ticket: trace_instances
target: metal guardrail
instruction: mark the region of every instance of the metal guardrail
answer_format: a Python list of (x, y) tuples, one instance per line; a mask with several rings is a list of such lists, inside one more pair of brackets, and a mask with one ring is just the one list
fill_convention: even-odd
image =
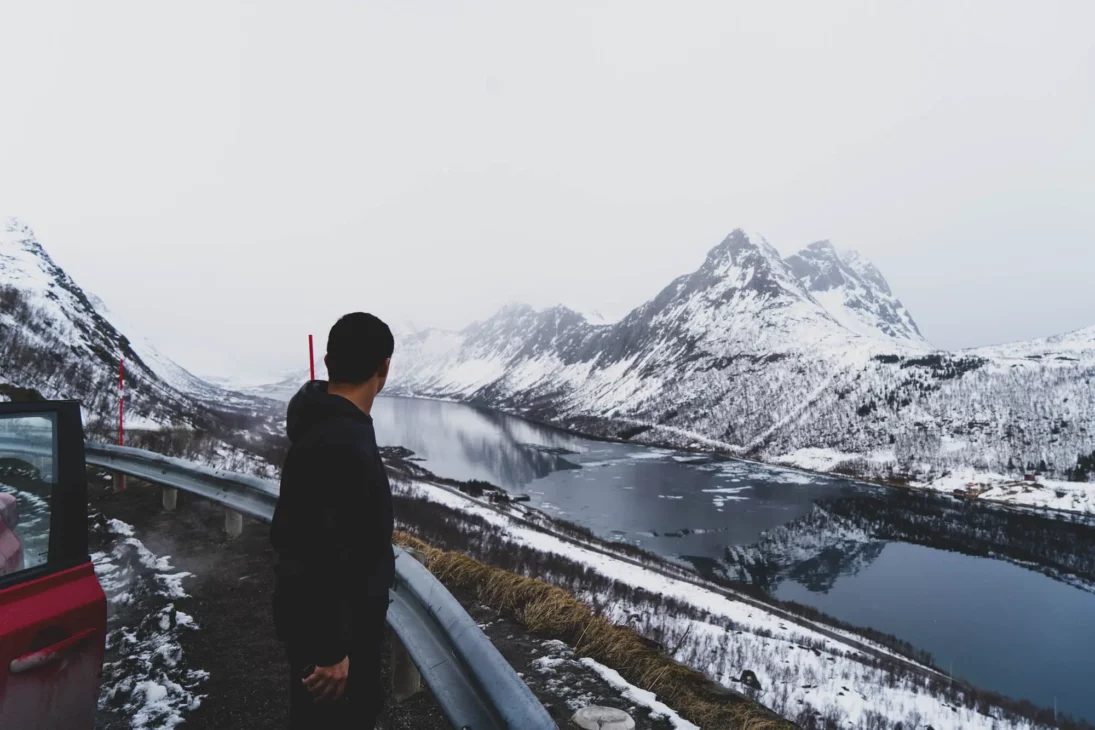
[[(556, 724), (539, 701), (447, 589), (423, 566), (396, 546), (396, 577), (386, 620), (408, 652), (452, 726), (461, 730), (556, 730)], [(272, 519), (279, 486), (270, 480), (218, 470), (135, 448), (89, 443), (85, 445), (85, 463), (195, 494), (241, 513), (269, 523)], [(32, 442), (0, 438), (0, 452), (19, 451), (30, 455), (47, 456), (50, 450)]]
[[(85, 460), (87, 464), (132, 476), (157, 484), (183, 490), (218, 503), (232, 510), (268, 523), (272, 520), (279, 492), (278, 483), (257, 477), (219, 470), (137, 448), (91, 443), (85, 443)], [(5, 442), (0, 442), (2, 448)]]

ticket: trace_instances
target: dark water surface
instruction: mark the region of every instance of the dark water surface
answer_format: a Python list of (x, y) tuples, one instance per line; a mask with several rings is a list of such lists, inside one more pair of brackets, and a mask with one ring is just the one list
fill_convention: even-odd
[(586, 526), (604, 537), (630, 542), (709, 572), (758, 585), (777, 597), (814, 606), (841, 620), (891, 633), (934, 655), (938, 666), (989, 690), (1052, 707), (1095, 722), (1095, 522), (959, 502), (948, 497), (880, 488), (749, 463), (581, 438), (504, 414), (464, 405), (415, 399), (380, 398), (373, 411), (380, 443), (411, 448), (435, 474), (458, 479), (481, 479), (530, 496), (534, 506)]

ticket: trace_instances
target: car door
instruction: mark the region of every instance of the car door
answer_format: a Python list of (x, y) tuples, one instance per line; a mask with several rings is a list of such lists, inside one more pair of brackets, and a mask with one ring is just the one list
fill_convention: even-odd
[(87, 485), (80, 406), (77, 402), (42, 402), (34, 403), (0, 403), (0, 730), (89, 730), (93, 727), (105, 648), (106, 600), (88, 555)]

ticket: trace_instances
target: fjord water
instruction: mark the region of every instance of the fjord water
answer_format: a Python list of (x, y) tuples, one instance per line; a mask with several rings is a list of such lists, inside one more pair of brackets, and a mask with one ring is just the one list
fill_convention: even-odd
[(777, 598), (811, 605), (843, 621), (891, 633), (932, 654), (940, 667), (979, 686), (1095, 721), (1095, 694), (1089, 691), (1095, 672), (1095, 522), (959, 502), (948, 497), (881, 488), (745, 462), (587, 439), (487, 409), (430, 400), (379, 398), (373, 412), (379, 442), (411, 449), (433, 473), (452, 478), (485, 480), (529, 497), (533, 506), (589, 528), (605, 538), (630, 542), (712, 574), (756, 584)]

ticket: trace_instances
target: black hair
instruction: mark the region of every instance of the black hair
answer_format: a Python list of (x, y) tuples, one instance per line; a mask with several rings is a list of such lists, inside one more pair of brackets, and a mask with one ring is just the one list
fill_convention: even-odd
[(330, 330), (327, 345), (327, 366), (330, 381), (336, 383), (362, 383), (368, 380), (380, 370), (386, 360), (391, 357), (394, 350), (394, 338), (388, 326), (378, 318), (371, 314), (356, 312), (341, 317)]

